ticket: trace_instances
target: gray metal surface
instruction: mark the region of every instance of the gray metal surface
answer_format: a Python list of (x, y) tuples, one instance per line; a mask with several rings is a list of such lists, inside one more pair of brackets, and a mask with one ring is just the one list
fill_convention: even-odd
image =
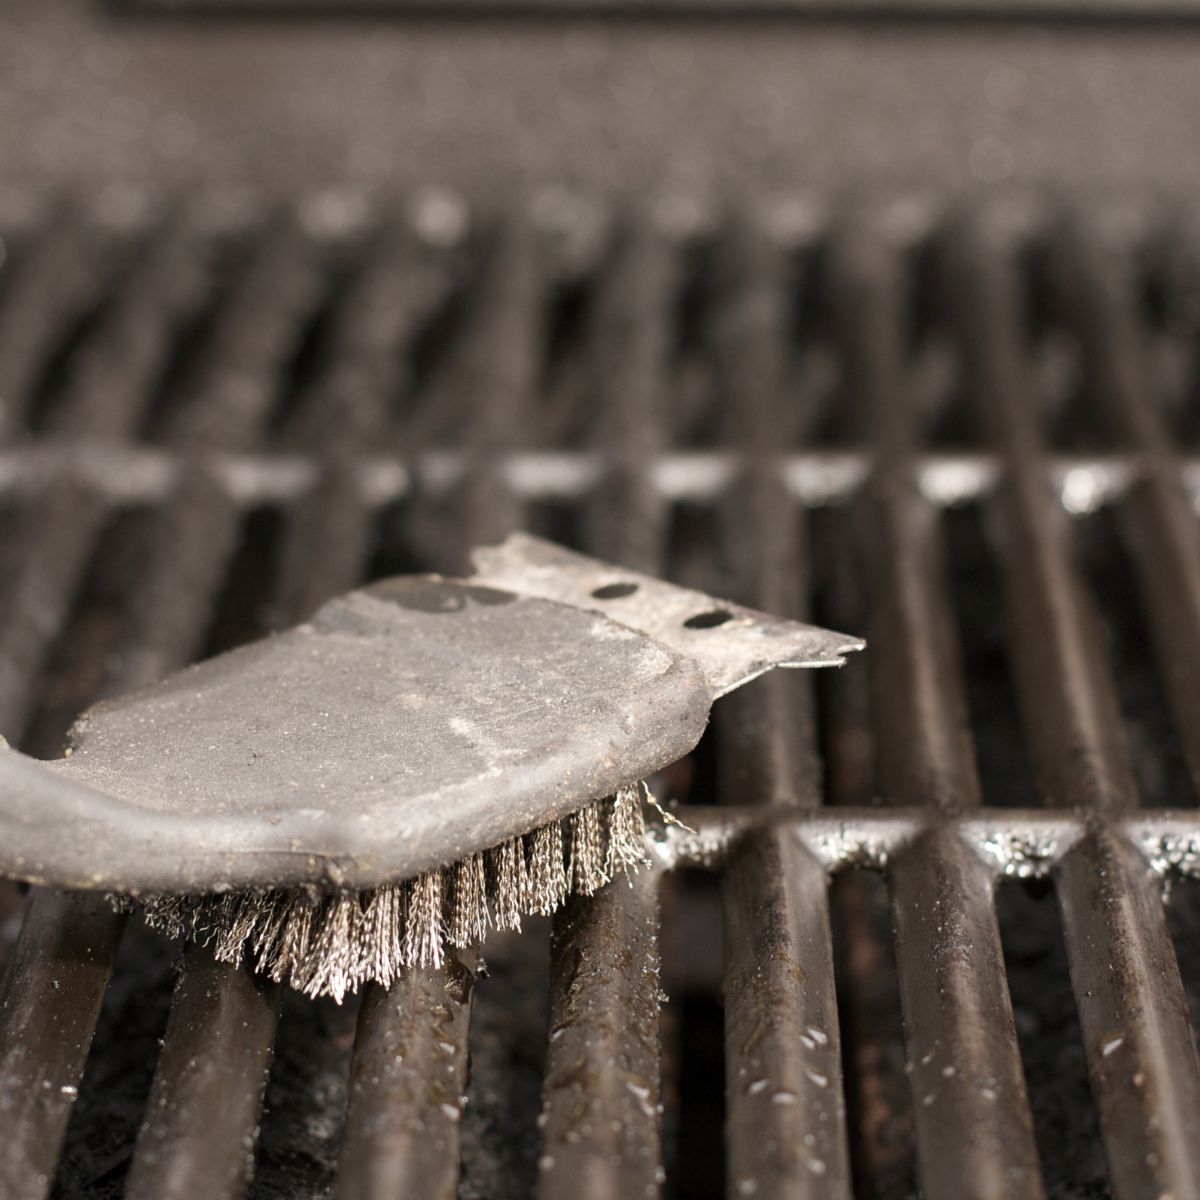
[[(547, 960), (540, 923), (488, 954), (492, 972), (416, 971), (340, 1012), (298, 1000), (278, 1025), (242, 975), (189, 954), (151, 1081), (123, 1126), (103, 1085), (127, 1051), (106, 1014), (85, 1066), (95, 1017), (142, 978), (114, 961), (122, 924), (36, 889), (10, 960), (0, 1023), (0, 1103), (11, 1116), (2, 1176), (12, 1195), (102, 1200), (135, 1184), (172, 1200), (241, 1194), (246, 1147), (256, 1145), (252, 1196), (488, 1195), (905, 1197), (1197, 1196), (1196, 909), (1200, 835), (1193, 785), (1191, 578), (1200, 563), (1194, 399), (1198, 283), (1195, 224), (1167, 210), (1063, 210), (1048, 202), (949, 211), (916, 228), (890, 210), (850, 209), (789, 242), (751, 217), (688, 236), (636, 213), (577, 240), (552, 222), (509, 220), (446, 246), (389, 213), (332, 237), (270, 219), (222, 231), (171, 224), (119, 229), (57, 213), (51, 239), (14, 233), (0, 286), (0, 338), (15, 372), (0, 480), (2, 543), (4, 613), (37, 613), (16, 595), (52, 597), (37, 644), (8, 649), (0, 702), (20, 719), (19, 748), (52, 755), (72, 716), (94, 700), (280, 626), (368, 578), (464, 569), (467, 548), (526, 526), (628, 567), (790, 617), (864, 631), (873, 650), (816, 689), (805, 673), (774, 673), (719, 701), (698, 751), (658, 783), (691, 829), (656, 828), (653, 870), (557, 917)], [(101, 422), (110, 388), (73, 390), (58, 362), (86, 354), (128, 369), (147, 406), (119, 444), (67, 443), (54, 411)], [(149, 240), (204, 270), (165, 295), (155, 342), (123, 360), (105, 314), (148, 310), (168, 281), (135, 253)], [(97, 249), (95, 277), (45, 249), (65, 237)], [(264, 341), (235, 337), (247, 313), (262, 308)], [(78, 564), (56, 572), (39, 528)], [(246, 380), (246, 404), (221, 407), (235, 378)], [(714, 1016), (715, 1047), (694, 1023), (697, 1008)], [(274, 1048), (268, 1112), (257, 1099)], [(74, 523), (89, 497), (105, 519)], [(149, 937), (127, 929), (122, 953)]]
[(328, 602), (301, 625), (87, 710), (70, 732), (67, 757), (52, 764), (65, 785), (14, 751), (0, 749), (2, 864), (16, 878), (80, 889), (196, 893), (317, 883), (363, 890), (446, 866), (562, 818), (649, 776), (690, 752), (703, 732), (712, 700), (775, 667), (840, 665), (859, 640), (760, 613), (589, 559), (525, 534), (474, 552), (477, 573), (468, 583), (431, 576), (394, 577)]

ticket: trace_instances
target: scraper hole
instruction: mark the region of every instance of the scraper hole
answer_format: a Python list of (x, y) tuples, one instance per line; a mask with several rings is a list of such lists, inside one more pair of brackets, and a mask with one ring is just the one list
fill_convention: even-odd
[(732, 619), (733, 613), (723, 609), (718, 609), (697, 614), (684, 621), (684, 626), (691, 629), (708, 629), (720, 626)]
[(638, 584), (630, 582), (619, 582), (598, 587), (591, 593), (594, 598), (606, 600), (625, 598), (637, 592)]

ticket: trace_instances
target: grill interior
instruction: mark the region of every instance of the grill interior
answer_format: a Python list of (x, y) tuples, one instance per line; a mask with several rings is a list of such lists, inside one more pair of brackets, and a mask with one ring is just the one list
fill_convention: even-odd
[(1188, 205), (1064, 207), (1029, 194), (959, 208), (912, 200), (830, 207), (807, 198), (757, 212), (629, 211), (557, 193), (517, 210), (473, 211), (449, 192), (384, 205), (352, 192), (323, 192), (282, 207), (215, 193), (172, 207), (125, 193), (81, 205), (11, 204), (0, 237), (0, 731), (31, 754), (56, 755), (71, 717), (87, 704), (287, 623), (363, 579), (416, 570), (460, 570), (466, 549), (521, 526), (639, 569), (868, 637), (870, 650), (839, 673), (772, 675), (720, 703), (701, 747), (656, 783), (691, 828), (656, 833), (656, 869), (461, 961), (344, 1003), (310, 1002), (159, 939), (94, 899), (5, 886), (0, 1063), (3, 1194), (14, 1197), (216, 1197), (273, 1197), (912, 1197), (1187, 1197), (1200, 1194), (1199, 888), (1200, 552), (1195, 513), (1200, 481), (1200, 230)]

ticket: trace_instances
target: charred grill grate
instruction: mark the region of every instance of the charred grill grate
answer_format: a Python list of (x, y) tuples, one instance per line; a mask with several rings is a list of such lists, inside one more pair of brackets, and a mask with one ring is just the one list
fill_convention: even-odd
[(1200, 537), (1196, 534), (1200, 228), (1172, 211), (1066, 212), (1024, 198), (959, 213), (901, 203), (826, 216), (813, 206), (705, 224), (621, 215), (560, 197), (520, 217), (473, 217), (446, 195), (387, 213), (349, 195), (322, 195), (282, 211), (208, 198), (182, 210), (107, 204), (8, 222), (0, 287), (0, 730), (35, 753), (54, 754), (74, 711), (304, 613), (367, 575), (459, 567), (464, 549), (520, 525), (759, 606), (866, 633), (870, 653), (833, 680), (771, 676), (724, 702), (700, 751), (661, 782), (696, 831), (657, 834), (657, 869), (567, 910), (546, 930), (486, 947), (491, 977), (476, 985), (473, 961), (416, 973), (341, 1009), (305, 1001), (190, 949), (175, 981), (172, 949), (94, 900), (7, 889), (7, 974), (0, 1024), (1, 1176), (6, 1197), (207, 1197), (256, 1196), (782, 1196), (985, 1197), (1200, 1196), (1200, 1075), (1188, 1005), (1200, 992), (1194, 876), (1200, 872)]

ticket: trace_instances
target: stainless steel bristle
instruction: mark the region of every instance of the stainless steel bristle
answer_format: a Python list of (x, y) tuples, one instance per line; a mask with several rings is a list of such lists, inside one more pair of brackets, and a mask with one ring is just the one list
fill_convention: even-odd
[(388, 986), (405, 967), (437, 967), (444, 961), (446, 945), (462, 948), (483, 943), (489, 928), (519, 930), (522, 915), (554, 913), (571, 894), (591, 895), (612, 878), (647, 865), (642, 799), (649, 791), (641, 784), (621, 789), (611, 800), (592, 803), (578, 812), (447, 867), (365, 893), (345, 892), (322, 896), (309, 890), (261, 890), (202, 897), (167, 895), (145, 897), (143, 904), (147, 924), (173, 937), (185, 937), (210, 946), (217, 960), (238, 964), (248, 959), (256, 969), (311, 996), (328, 995), (339, 1001), (369, 981)]

